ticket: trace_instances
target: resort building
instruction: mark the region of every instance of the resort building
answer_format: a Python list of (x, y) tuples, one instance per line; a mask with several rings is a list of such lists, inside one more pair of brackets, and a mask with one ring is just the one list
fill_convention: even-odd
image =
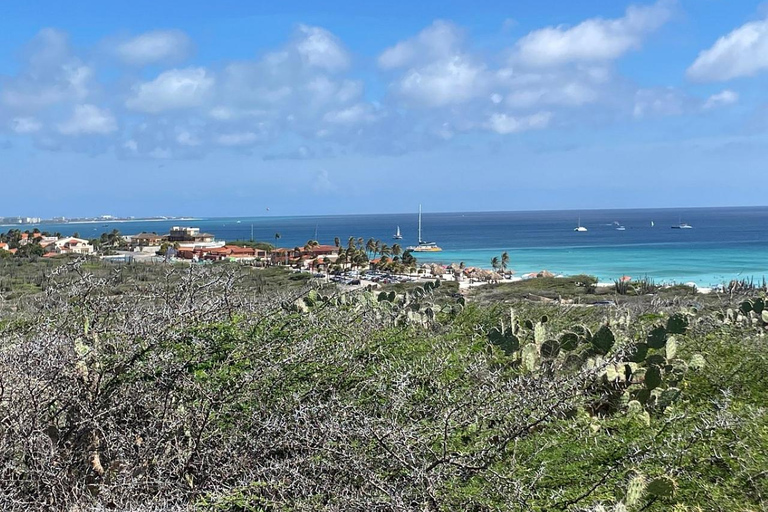
[(148, 233), (144, 232), (130, 237), (130, 241), (131, 247), (140, 247), (155, 246), (159, 246), (163, 243), (164, 237), (155, 233)]
[(175, 257), (196, 261), (204, 260), (211, 261), (221, 261), (225, 260), (234, 261), (255, 261), (268, 259), (269, 254), (265, 250), (248, 247), (244, 247), (233, 245), (225, 245), (221, 247), (199, 247), (191, 249), (179, 249)]
[(178, 245), (179, 249), (217, 248), (224, 247), (225, 241), (216, 241), (214, 235), (206, 233), (201, 233), (199, 228), (191, 227), (172, 227), (169, 234), (164, 239), (173, 245)]
[(44, 246), (44, 248), (48, 253), (63, 254), (79, 254), (86, 255), (94, 253), (94, 247), (86, 240), (73, 237), (67, 237), (59, 239)]

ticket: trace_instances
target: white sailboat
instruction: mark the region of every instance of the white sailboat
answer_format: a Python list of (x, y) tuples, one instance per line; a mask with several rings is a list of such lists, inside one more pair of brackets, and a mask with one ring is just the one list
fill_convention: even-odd
[(403, 238), (403, 237), (401, 234), (399, 225), (398, 224), (397, 229), (395, 235), (393, 235), (393, 239), (399, 240)]
[(674, 226), (671, 226), (672, 229), (692, 229), (692, 226), (686, 223), (682, 222), (681, 218), (680, 217), (678, 225)]
[(586, 227), (582, 226), (580, 221), (580, 217), (579, 216), (577, 227), (573, 229), (575, 230), (573, 231), (580, 232), (586, 232), (588, 231)]
[(417, 246), (411, 246), (407, 247), (406, 251), (421, 252), (439, 252), (443, 250), (434, 242), (427, 242), (422, 239), (422, 208), (420, 204), (419, 206), (418, 238), (419, 242)]

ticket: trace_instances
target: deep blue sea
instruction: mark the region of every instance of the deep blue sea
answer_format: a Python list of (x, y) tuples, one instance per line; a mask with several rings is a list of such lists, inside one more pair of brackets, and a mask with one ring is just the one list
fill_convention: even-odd
[[(623, 275), (638, 277), (648, 276), (659, 282), (694, 282), (701, 286), (717, 285), (735, 278), (768, 276), (768, 207), (743, 208), (710, 208), (563, 211), (436, 213), (423, 213), (423, 239), (438, 242), (443, 249), (442, 253), (416, 254), (420, 262), (464, 263), (469, 266), (490, 267), (491, 258), (507, 251), (510, 256), (510, 265), (519, 275), (544, 269), (560, 274), (589, 273), (604, 281), (611, 281)], [(141, 221), (81, 224), (52, 224), (36, 226), (42, 230), (57, 231), (67, 235), (77, 232), (84, 238), (96, 237), (102, 232), (117, 229), (127, 235), (145, 231), (167, 233), (172, 225), (192, 225), (226, 240), (250, 239), (252, 226), (255, 239), (275, 243), (274, 233), (281, 233), (277, 245), (292, 247), (317, 237), (320, 242), (332, 244), (335, 237), (340, 237), (344, 246), (349, 236), (379, 239), (390, 245), (397, 242), (391, 238), (399, 225), (404, 238), (399, 242), (403, 247), (417, 243), (418, 214), (408, 214), (279, 217), (207, 218), (191, 221)], [(588, 232), (573, 232), (580, 218)], [(681, 222), (692, 225), (693, 229), (670, 229)], [(615, 222), (625, 226), (626, 230), (617, 231)]]

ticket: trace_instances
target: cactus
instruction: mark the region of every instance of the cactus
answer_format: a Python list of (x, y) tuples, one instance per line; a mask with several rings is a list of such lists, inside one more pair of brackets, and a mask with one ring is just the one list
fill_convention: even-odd
[(607, 325), (603, 325), (594, 335), (591, 340), (592, 345), (595, 350), (596, 351), (601, 354), (607, 354), (613, 346), (615, 342), (615, 337), (612, 331)]
[(662, 326), (655, 326), (650, 332), (647, 336), (646, 342), (650, 348), (657, 349), (661, 349), (666, 342), (666, 338), (667, 332), (666, 328)]
[(674, 337), (669, 337), (666, 342), (665, 349), (666, 359), (670, 360), (674, 359), (677, 353), (677, 345), (676, 341)]
[(627, 505), (633, 508), (636, 508), (640, 506), (645, 494), (647, 483), (645, 477), (639, 473), (629, 481), (627, 489), (625, 501)]
[(488, 337), (489, 341), (503, 350), (507, 356), (511, 356), (519, 349), (520, 343), (519, 339), (514, 333), (513, 335), (511, 328), (504, 331), (495, 327), (489, 332)]
[(653, 479), (649, 484), (646, 489), (649, 496), (656, 498), (665, 498), (674, 496), (677, 488), (676, 481), (671, 477), (667, 475)]
[(578, 345), (579, 341), (579, 337), (576, 333), (570, 332), (566, 332), (561, 334), (558, 341), (561, 349), (567, 351), (571, 351), (575, 349)]
[(638, 343), (631, 346), (629, 350), (628, 359), (629, 361), (637, 363), (641, 363), (646, 359), (649, 347), (647, 343)]
[(645, 386), (648, 390), (652, 390), (658, 387), (661, 383), (662, 377), (662, 373), (660, 367), (655, 365), (653, 365), (646, 369), (644, 382)]
[(684, 314), (680, 313), (676, 313), (670, 317), (667, 323), (666, 329), (667, 333), (672, 334), (685, 334), (689, 324), (688, 319)]
[(546, 359), (551, 359), (555, 358), (559, 355), (560, 351), (560, 344), (555, 340), (546, 340), (541, 344), (540, 351), (542, 357)]
[(522, 364), (524, 369), (529, 372), (533, 372), (538, 366), (538, 355), (537, 350), (535, 345), (529, 344), (523, 347), (521, 356), (522, 360)]
[(543, 322), (537, 322), (534, 327), (534, 339), (537, 345), (541, 345), (546, 339), (547, 333)]

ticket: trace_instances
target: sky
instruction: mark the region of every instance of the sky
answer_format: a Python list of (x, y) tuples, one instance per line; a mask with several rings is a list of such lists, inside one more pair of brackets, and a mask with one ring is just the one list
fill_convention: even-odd
[(667, 0), (627, 2), (620, 0), (531, 0), (311, 1), (147, 1), (43, 0), (2, 3), (0, 37), (0, 216), (240, 216), (281, 215), (411, 212), (423, 203), (425, 211), (469, 211), (768, 205), (768, 4), (739, 0)]

